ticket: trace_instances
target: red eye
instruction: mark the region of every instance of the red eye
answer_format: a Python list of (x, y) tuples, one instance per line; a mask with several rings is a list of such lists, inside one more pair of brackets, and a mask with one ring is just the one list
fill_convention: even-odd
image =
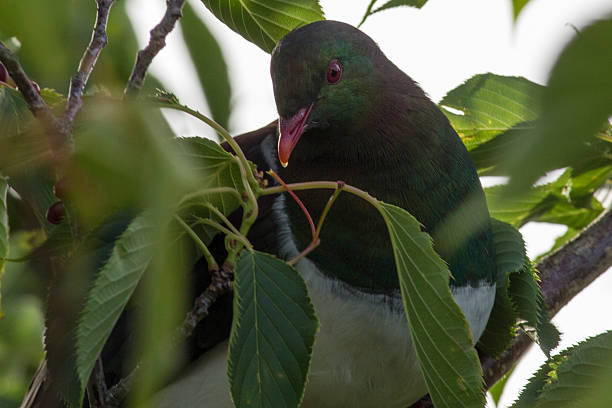
[(340, 81), (340, 80), (342, 76), (342, 67), (339, 61), (335, 59), (329, 63), (329, 64), (327, 72), (327, 79), (330, 84), (334, 84)]

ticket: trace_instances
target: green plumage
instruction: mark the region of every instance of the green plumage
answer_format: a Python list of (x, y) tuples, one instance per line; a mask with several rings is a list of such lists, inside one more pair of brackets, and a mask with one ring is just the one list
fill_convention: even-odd
[[(311, 24), (294, 31), (281, 40), (273, 52), (271, 69), (277, 106), (281, 118), (291, 117), (300, 109), (314, 103), (304, 131), (293, 151), (288, 167), (279, 171), (285, 182), (321, 180), (340, 180), (365, 190), (377, 198), (404, 208), (417, 218), (434, 239), (435, 248), (451, 268), (453, 286), (476, 285), (482, 281), (493, 282), (495, 271), (489, 216), (483, 192), (474, 166), (466, 149), (442, 112), (425, 94), (418, 85), (388, 60), (373, 41), (359, 30), (342, 23), (326, 21)], [(385, 225), (376, 211), (358, 198), (341, 195), (330, 213), (323, 230), (320, 247), (309, 257), (324, 267), (324, 272), (362, 290), (383, 293), (399, 287)], [(305, 219), (295, 204), (287, 200), (293, 231), (301, 248), (310, 242), (310, 232)], [(307, 191), (299, 194), (313, 216), (319, 216), (329, 196), (326, 191)], [(344, 68), (339, 83), (330, 84), (325, 75), (331, 59), (338, 59)]]

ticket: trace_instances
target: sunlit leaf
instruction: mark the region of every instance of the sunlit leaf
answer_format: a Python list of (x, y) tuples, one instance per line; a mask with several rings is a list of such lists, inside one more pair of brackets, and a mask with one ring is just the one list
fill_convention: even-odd
[(236, 32), (265, 51), (270, 53), (278, 41), (296, 27), (324, 19), (323, 13), (317, 0), (202, 0), (208, 9), (218, 18)]
[(297, 407), (302, 399), (310, 362), (315, 333), (318, 327), (318, 322), (303, 279), (295, 269), (284, 262), (268, 254), (255, 251), (244, 251), (236, 266), (234, 289), (234, 318), (230, 343), (228, 366), (232, 396), (236, 407)]
[[(7, 258), (9, 253), (9, 224), (7, 206), (8, 180), (0, 174), (0, 290), (1, 286), (2, 276), (4, 272), (4, 268), (5, 258)], [(0, 318), (3, 318), (2, 305), (2, 295), (0, 291)]]
[(514, 18), (516, 21), (516, 19), (522, 10), (529, 1), (530, 0), (512, 0), (513, 6), (513, 10)]
[[(518, 126), (525, 123), (536, 119), (540, 113), (539, 102), (543, 87), (521, 77), (506, 77), (489, 73), (474, 76), (458, 87), (452, 90), (440, 101), (439, 105), (469, 150), (474, 148), (511, 128), (519, 130), (530, 125)], [(464, 114), (455, 114), (444, 107), (460, 110)]]
[(405, 310), (413, 341), (424, 377), (434, 404), (438, 407), (482, 407), (484, 403), (484, 393), (482, 389), (481, 367), (472, 344), (471, 336), (465, 319), (452, 297), (449, 287), (450, 274), (447, 266), (433, 250), (431, 238), (421, 230), (420, 225), (410, 214), (398, 207), (380, 202), (378, 208), (386, 222), (393, 248)]
[(228, 73), (228, 68), (219, 44), (208, 28), (195, 12), (188, 1), (183, 8), (183, 15), (180, 22), (184, 40), (199, 77), (213, 119), (222, 126), (227, 128), (230, 111), (231, 88)]

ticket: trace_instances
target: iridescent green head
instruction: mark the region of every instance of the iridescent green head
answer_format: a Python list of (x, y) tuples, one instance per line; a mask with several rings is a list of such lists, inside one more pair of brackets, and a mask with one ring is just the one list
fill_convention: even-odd
[(364, 119), (376, 99), (377, 87), (381, 74), (378, 70), (378, 62), (389, 62), (374, 41), (361, 31), (347, 24), (334, 21), (319, 21), (296, 29), (280, 40), (272, 53), (271, 72), (277, 109), (279, 114), (279, 160), (286, 166), (291, 153), (303, 134), (313, 129), (323, 130), (332, 129), (338, 135), (338, 128), (348, 132), (361, 128), (360, 120)]

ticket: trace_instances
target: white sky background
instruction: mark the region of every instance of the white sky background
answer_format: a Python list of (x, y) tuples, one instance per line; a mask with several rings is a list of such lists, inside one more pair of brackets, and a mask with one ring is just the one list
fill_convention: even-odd
[[(608, 0), (531, 0), (513, 25), (511, 0), (430, 0), (421, 10), (404, 7), (389, 10), (371, 16), (361, 28), (376, 41), (389, 58), (422, 86), (434, 101), (438, 101), (449, 91), (476, 74), (488, 72), (504, 75), (522, 76), (544, 85), (556, 57), (563, 47), (576, 34), (571, 25), (579, 29), (612, 12), (612, 2)], [(198, 10), (210, 29), (220, 42), (230, 70), (230, 78), (233, 88), (230, 133), (237, 134), (256, 129), (268, 123), (277, 117), (269, 74), (269, 55), (230, 30), (216, 19), (196, 0), (189, 0)], [(580, 294), (552, 320), (564, 334), (560, 350), (584, 338), (612, 328), (612, 319), (606, 311), (612, 310), (612, 274), (608, 272)], [(209, 113), (194, 69), (188, 61), (186, 50), (180, 39), (180, 32), (176, 29), (169, 37), (167, 46), (154, 61), (151, 69), (182, 102), (205, 113)], [(164, 1), (131, 0), (129, 9), (142, 47), (148, 40), (148, 32), (160, 19), (165, 8)], [(531, 348), (510, 378), (500, 405), (504, 407), (511, 404), (526, 381), (545, 359), (538, 348)], [(530, 257), (549, 249), (557, 236), (565, 232), (565, 227), (531, 223), (520, 229), (526, 240)], [(326, 17), (356, 25), (361, 19), (370, 0), (320, 0)], [(169, 112), (168, 117), (178, 135), (212, 136), (210, 129), (181, 113)]]

